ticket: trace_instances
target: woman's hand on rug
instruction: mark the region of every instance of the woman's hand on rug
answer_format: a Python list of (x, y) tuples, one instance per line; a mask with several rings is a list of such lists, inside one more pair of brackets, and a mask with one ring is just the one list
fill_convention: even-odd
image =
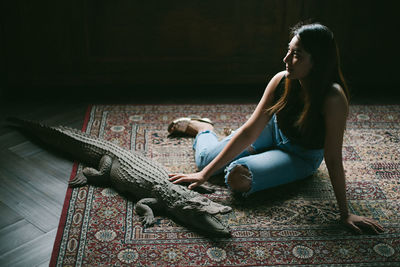
[(347, 218), (343, 218), (342, 220), (345, 225), (354, 231), (360, 234), (365, 233), (373, 233), (378, 234), (384, 232), (384, 228), (376, 221), (372, 219), (365, 217), (352, 214), (350, 214)]
[(186, 183), (190, 183), (189, 187), (187, 188), (191, 190), (202, 184), (207, 180), (201, 173), (202, 172), (196, 172), (198, 173), (184, 174), (169, 174), (169, 181), (173, 182), (175, 184)]

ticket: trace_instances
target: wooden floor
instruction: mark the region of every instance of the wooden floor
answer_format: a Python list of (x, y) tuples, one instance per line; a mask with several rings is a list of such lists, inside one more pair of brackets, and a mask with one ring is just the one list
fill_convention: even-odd
[(2, 105), (0, 119), (0, 250), (0, 266), (48, 266), (50, 259), (65, 196), (68, 181), (72, 168), (73, 162), (50, 153), (35, 145), (14, 129), (5, 126), (5, 117), (12, 116), (44, 121), (52, 125), (61, 124), (81, 129), (87, 107), (84, 103), (65, 104), (57, 103), (24, 103), (10, 102)]

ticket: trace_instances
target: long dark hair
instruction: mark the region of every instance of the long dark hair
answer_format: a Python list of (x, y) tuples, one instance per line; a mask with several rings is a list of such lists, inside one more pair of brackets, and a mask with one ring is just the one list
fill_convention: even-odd
[[(303, 133), (308, 131), (316, 116), (321, 113), (324, 100), (326, 95), (333, 83), (337, 83), (341, 85), (348, 100), (349, 100), (349, 91), (340, 67), (340, 62), (339, 51), (332, 31), (325, 26), (319, 23), (306, 24), (301, 23), (294, 26), (291, 30), (291, 38), (297, 36), (303, 49), (311, 55), (311, 59), (313, 64), (308, 77), (309, 82), (304, 91), (305, 95), (304, 107), (295, 124)], [(271, 107), (267, 110), (270, 114), (280, 112), (286, 105), (290, 105), (291, 101), (298, 101), (296, 94), (299, 90), (300, 84), (298, 80), (292, 80), (285, 78), (285, 90), (280, 99)]]

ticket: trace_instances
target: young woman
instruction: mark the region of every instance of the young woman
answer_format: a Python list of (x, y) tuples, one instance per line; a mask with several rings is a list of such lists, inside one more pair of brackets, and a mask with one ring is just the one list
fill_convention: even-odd
[(342, 144), (348, 110), (348, 91), (340, 69), (338, 49), (332, 32), (324, 25), (315, 23), (297, 26), (293, 29), (287, 53), (283, 60), (286, 65), (286, 70), (278, 73), (272, 78), (254, 112), (245, 124), (225, 139), (219, 141), (213, 130), (212, 124), (208, 119), (180, 118), (172, 122), (168, 129), (170, 133), (183, 133), (196, 136), (194, 144), (196, 163), (200, 171), (192, 174), (171, 174), (169, 179), (175, 183), (190, 182), (189, 188), (192, 189), (206, 181), (213, 175), (225, 169), (225, 183), (234, 191), (241, 192), (246, 196), (257, 191), (302, 179), (315, 173), (324, 157), (335, 194), (343, 223), (360, 234), (363, 231), (379, 233), (384, 229), (374, 220), (349, 213), (347, 205), (345, 177), (342, 161)]

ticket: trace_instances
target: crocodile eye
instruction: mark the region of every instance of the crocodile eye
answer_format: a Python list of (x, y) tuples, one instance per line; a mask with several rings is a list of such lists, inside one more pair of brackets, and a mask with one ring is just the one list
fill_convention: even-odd
[(210, 200), (207, 198), (201, 198), (200, 202), (205, 204), (209, 202)]

